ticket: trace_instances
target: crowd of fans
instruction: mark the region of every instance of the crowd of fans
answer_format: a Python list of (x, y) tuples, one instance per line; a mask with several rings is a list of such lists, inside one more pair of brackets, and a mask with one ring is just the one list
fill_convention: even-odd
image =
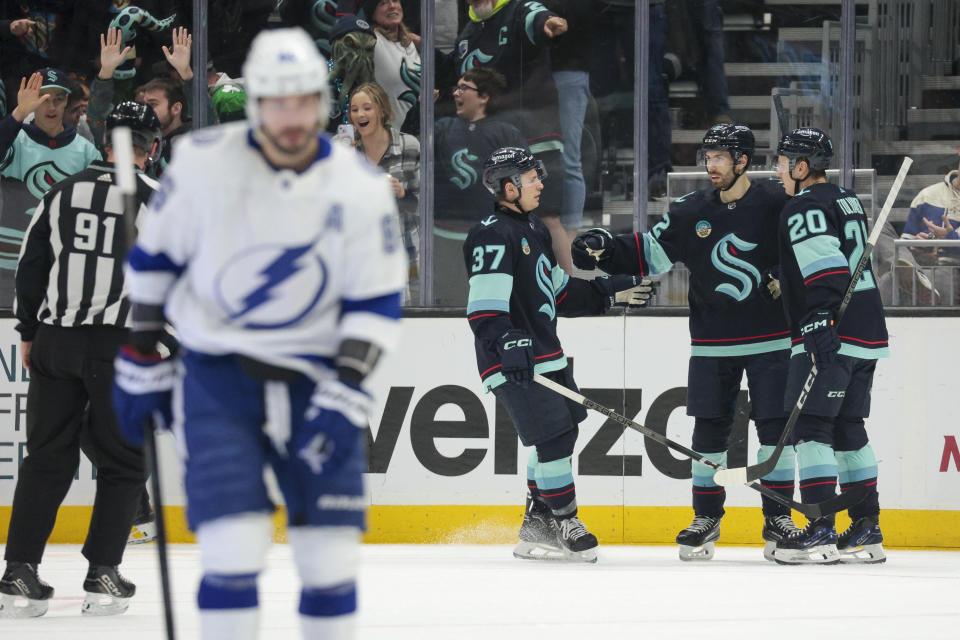
[[(572, 271), (569, 244), (580, 227), (591, 196), (601, 190), (598, 157), (613, 148), (632, 148), (632, 106), (621, 98), (633, 95), (634, 0), (435, 0), (435, 51), (428, 54), (436, 66), (435, 118), (434, 249), (434, 300), (439, 305), (463, 305), (466, 295), (459, 251), (467, 230), (488, 208), (480, 177), (482, 164), (491, 150), (506, 145), (526, 147), (542, 161), (549, 174), (538, 213), (551, 231), (554, 252), (564, 270)], [(54, 182), (85, 167), (103, 148), (104, 120), (114, 104), (128, 98), (150, 104), (162, 123), (164, 137), (157, 162), (147, 171), (157, 177), (170, 160), (176, 138), (193, 127), (192, 3), (187, 0), (103, 0), (84, 4), (80, 15), (76, 3), (45, 1), (9, 3), (0, 20), (0, 69), (6, 90), (0, 96), (0, 307), (10, 303), (9, 279), (16, 264), (20, 239), (37, 200)], [(260, 0), (210, 3), (204, 122), (215, 124), (243, 119), (246, 97), (239, 64), (253, 35), (264, 28), (295, 25), (305, 28), (329, 61), (331, 97), (330, 132), (388, 173), (398, 201), (410, 266), (409, 302), (418, 299), (420, 159), (421, 44), (419, 0)], [(650, 7), (648, 178), (651, 197), (665, 197), (666, 175), (673, 167), (667, 81), (679, 72), (666, 48), (680, 28), (689, 51), (680, 52), (695, 71), (701, 99), (697, 126), (730, 121), (728, 92), (723, 70), (722, 17), (717, 0), (652, 0)], [(925, 216), (945, 231), (919, 226), (910, 237), (948, 237), (942, 219)], [(947, 250), (937, 260), (953, 259)]]

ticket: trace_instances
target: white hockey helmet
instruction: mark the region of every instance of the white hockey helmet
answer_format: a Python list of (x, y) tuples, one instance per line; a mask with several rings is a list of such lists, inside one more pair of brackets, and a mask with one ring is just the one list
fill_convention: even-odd
[(247, 95), (246, 114), (251, 127), (258, 128), (261, 124), (258, 100), (265, 97), (277, 97), (320, 93), (322, 98), (318, 114), (318, 126), (321, 130), (326, 127), (329, 107), (328, 65), (326, 60), (319, 52), (314, 42), (302, 28), (295, 27), (261, 31), (253, 40), (243, 67), (244, 81)]

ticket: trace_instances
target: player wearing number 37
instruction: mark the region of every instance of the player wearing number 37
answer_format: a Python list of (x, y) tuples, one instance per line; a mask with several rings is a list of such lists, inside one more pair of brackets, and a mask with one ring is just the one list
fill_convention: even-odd
[(780, 287), (791, 330), (792, 350), (785, 403), (787, 410), (796, 403), (814, 362), (818, 372), (795, 427), (794, 438), (802, 502), (816, 503), (835, 495), (838, 478), (842, 490), (860, 484), (871, 487), (866, 498), (848, 510), (853, 524), (840, 536), (835, 533), (833, 515), (810, 522), (804, 530), (778, 543), (773, 559), (785, 564), (883, 561), (882, 537), (878, 522), (877, 463), (863, 424), (870, 410), (870, 392), (877, 359), (888, 356), (888, 337), (881, 300), (869, 262), (838, 325), (834, 320), (867, 242), (867, 217), (855, 193), (827, 183), (825, 173), (834, 151), (827, 134), (814, 128), (800, 128), (784, 136), (777, 147), (777, 173), (790, 197), (780, 216)]
[(523, 444), (532, 448), (528, 463), (527, 508), (514, 556), (529, 559), (563, 559), (596, 562), (597, 538), (579, 521), (571, 460), (580, 422), (587, 416), (584, 409), (543, 386), (531, 383), (536, 372), (576, 391), (576, 385), (556, 331), (557, 317), (605, 313), (611, 306), (645, 306), (652, 291), (650, 282), (631, 275), (597, 278), (590, 281), (569, 277), (557, 264), (547, 226), (531, 212), (537, 208), (547, 173), (540, 161), (524, 148), (506, 147), (495, 150), (484, 163), (481, 181), (496, 201), (489, 216), (471, 229), (462, 249), (469, 278), (468, 321), (474, 334), (478, 368), (484, 387), (494, 393), (507, 410)]

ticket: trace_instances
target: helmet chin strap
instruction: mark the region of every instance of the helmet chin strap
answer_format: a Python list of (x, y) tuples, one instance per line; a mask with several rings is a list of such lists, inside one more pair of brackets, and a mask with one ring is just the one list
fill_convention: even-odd
[[(747, 170), (747, 166), (739, 174), (736, 169), (736, 164), (734, 164), (733, 171), (735, 177), (733, 181), (727, 187), (719, 189), (720, 191), (724, 192), (728, 191), (733, 188), (741, 176), (745, 174)], [(740, 157), (744, 157), (742, 153)], [(737, 161), (738, 163), (739, 159), (738, 157)]]
[(798, 179), (793, 177), (793, 171), (796, 167), (796, 164), (794, 162), (794, 166), (791, 168), (789, 176), (793, 180), (794, 184), (794, 192), (793, 196), (798, 194), (800, 190), (800, 184), (809, 177), (810, 173), (809, 168), (806, 176)]

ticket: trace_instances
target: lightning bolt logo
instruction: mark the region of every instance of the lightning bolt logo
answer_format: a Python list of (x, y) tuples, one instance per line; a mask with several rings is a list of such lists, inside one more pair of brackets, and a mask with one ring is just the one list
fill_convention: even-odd
[(312, 248), (312, 243), (299, 247), (295, 247), (285, 250), (276, 259), (257, 274), (264, 278), (263, 283), (242, 299), (243, 306), (231, 315), (231, 319), (236, 319), (274, 298), (273, 289), (282, 283), (302, 269), (297, 263), (300, 257)]

